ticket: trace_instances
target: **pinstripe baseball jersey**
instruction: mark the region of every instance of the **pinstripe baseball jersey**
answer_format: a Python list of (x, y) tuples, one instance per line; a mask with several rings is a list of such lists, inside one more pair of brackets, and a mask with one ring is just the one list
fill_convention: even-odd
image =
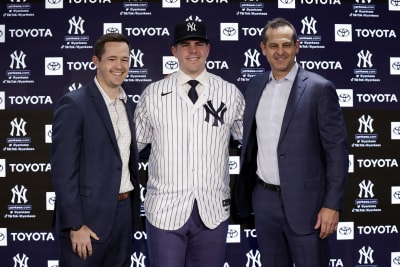
[(242, 118), (245, 104), (243, 96), (234, 84), (230, 83), (215, 75), (204, 71), (198, 79), (201, 85), (199, 97), (196, 103), (192, 103), (187, 94), (189, 77), (180, 71), (149, 85), (143, 92), (135, 111), (135, 121), (138, 146), (143, 148), (145, 144), (151, 143), (151, 152), (149, 157), (147, 191), (145, 198), (145, 208), (146, 216), (150, 223), (158, 228), (168, 230), (177, 230), (189, 219), (195, 199), (197, 202), (200, 216), (207, 228), (214, 229), (223, 221), (229, 218), (230, 213), (229, 160), (229, 142), (231, 134), (235, 140), (242, 140)]

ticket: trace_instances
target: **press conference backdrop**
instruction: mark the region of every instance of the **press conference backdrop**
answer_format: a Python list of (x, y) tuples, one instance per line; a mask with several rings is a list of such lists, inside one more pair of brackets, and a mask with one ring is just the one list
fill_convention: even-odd
[[(349, 183), (337, 233), (330, 238), (332, 250), (329, 266), (400, 267), (399, 211), (400, 201), (399, 149), (400, 145), (400, 36), (400, 1), (356, 0), (274, 0), (270, 1), (252, 0), (159, 0), (155, 1), (79, 0), (2, 0), (0, 4), (0, 147), (0, 266), (28, 267), (57, 266), (57, 238), (52, 229), (55, 196), (52, 187), (50, 173), (51, 122), (54, 107), (62, 95), (92, 81), (96, 69), (91, 60), (94, 42), (102, 33), (119, 32), (127, 36), (132, 43), (130, 71), (124, 86), (131, 102), (137, 103), (141, 93), (148, 84), (176, 71), (178, 64), (170, 52), (174, 24), (185, 19), (201, 20), (207, 24), (212, 48), (206, 65), (208, 70), (234, 83), (243, 91), (249, 79), (268, 70), (268, 66), (259, 46), (262, 28), (269, 19), (279, 16), (289, 19), (296, 26), (301, 42), (301, 48), (297, 60), (303, 68), (322, 74), (336, 84), (348, 131), (350, 150)], [(225, 267), (261, 267), (254, 225), (239, 218), (233, 209), (231, 222), (227, 238), (227, 253)], [(149, 267), (145, 230), (141, 230), (133, 234), (132, 267)], [(239, 168), (238, 149), (231, 149), (230, 167), (233, 188)], [(141, 191), (144, 200), (147, 168), (146, 154), (139, 163), (142, 186)]]

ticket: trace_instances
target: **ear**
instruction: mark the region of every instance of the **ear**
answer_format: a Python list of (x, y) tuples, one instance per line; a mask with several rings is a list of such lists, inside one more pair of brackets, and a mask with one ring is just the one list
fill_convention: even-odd
[(172, 45), (171, 50), (172, 55), (176, 57), (177, 50), (175, 46), (173, 46)]
[(266, 56), (265, 49), (266, 49), (266, 45), (262, 42), (260, 42), (260, 47), (262, 51), (262, 53), (265, 57)]
[(100, 62), (100, 60), (97, 56), (93, 55), (92, 57), (92, 61), (97, 68)]

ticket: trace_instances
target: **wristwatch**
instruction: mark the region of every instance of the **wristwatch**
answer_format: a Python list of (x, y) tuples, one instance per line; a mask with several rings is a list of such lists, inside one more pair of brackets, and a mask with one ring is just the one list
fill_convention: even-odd
[(75, 226), (70, 229), (73, 231), (77, 231), (81, 229), (82, 225), (78, 226)]

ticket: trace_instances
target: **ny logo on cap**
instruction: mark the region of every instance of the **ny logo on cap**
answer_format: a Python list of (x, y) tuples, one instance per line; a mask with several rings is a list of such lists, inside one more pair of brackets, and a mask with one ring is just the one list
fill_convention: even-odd
[(187, 25), (187, 31), (193, 32), (194, 31), (195, 33), (196, 29), (196, 24), (193, 22), (188, 22)]

